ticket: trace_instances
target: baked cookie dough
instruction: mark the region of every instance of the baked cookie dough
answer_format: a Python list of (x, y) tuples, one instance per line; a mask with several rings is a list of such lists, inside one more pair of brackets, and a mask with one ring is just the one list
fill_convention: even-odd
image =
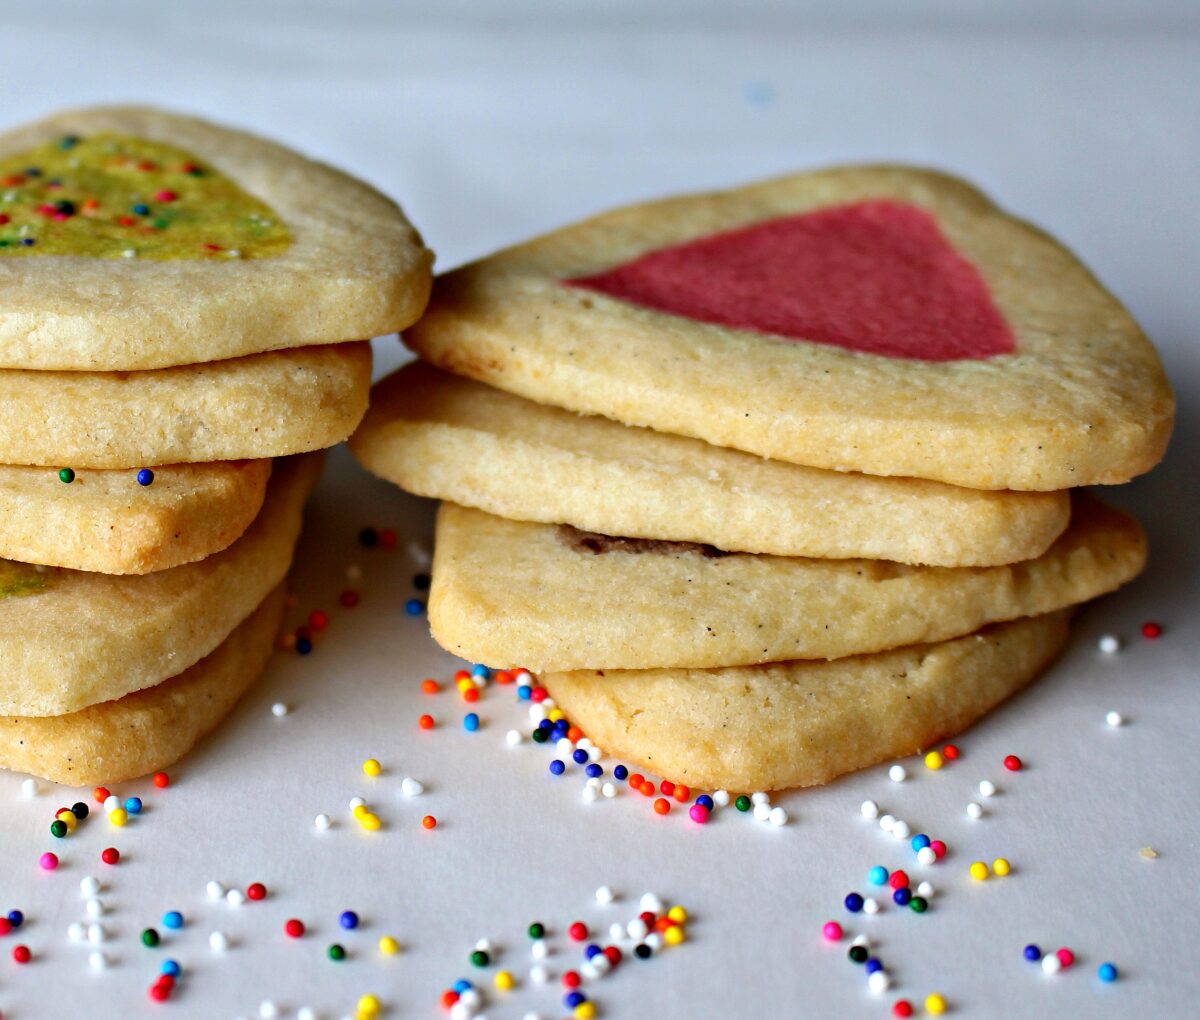
[(396, 204), (362, 182), (269, 141), (196, 119), (147, 108), (104, 107), (64, 112), (0, 135), (0, 363), (0, 367), (91, 371), (148, 369), (233, 358), (262, 351), (370, 337), (404, 329), (422, 313), (430, 288), (433, 256)]
[(202, 560), (144, 575), (114, 576), (0, 561), (0, 659), (6, 666), (0, 677), (0, 715), (59, 716), (154, 685), (185, 670), (216, 648), (286, 575), (300, 530), (304, 502), (321, 473), (323, 455), (316, 454), (276, 461), (260, 515), (234, 544)]
[(215, 650), (178, 675), (149, 688), (64, 715), (34, 718), (16, 716), (0, 717), (0, 767), (31, 774), (72, 787), (125, 781), (171, 766), (223, 720), (266, 667), (283, 614), (285, 599), (284, 585), (279, 585)]
[(1160, 460), (1173, 425), (1174, 399), (1156, 352), (1128, 312), (1067, 249), (1039, 230), (1006, 214), (969, 184), (939, 173), (903, 166), (849, 166), (802, 174), (724, 192), (665, 200), (610, 212), (467, 265), (437, 280), (428, 313), (403, 338), (424, 360), (534, 400), (813, 467), (930, 479), (981, 489), (1049, 490), (1128, 481)]
[(144, 574), (204, 558), (227, 547), (245, 531), (261, 509), (271, 468), (270, 459), (161, 466), (154, 470), (151, 484), (140, 485), (136, 469), (70, 472), (68, 485), (54, 468), (0, 465), (0, 558), (108, 574)]
[(977, 566), (1015, 562), (1040, 555), (1068, 523), (1071, 508), (1067, 493), (990, 492), (923, 480), (840, 473), (770, 460), (685, 437), (625, 426), (600, 416), (585, 416), (539, 404), (416, 361), (374, 386), (369, 411), (350, 441), (351, 450), (370, 471), (412, 492), (477, 508), (510, 519), (566, 524), (603, 534), (706, 543), (728, 551), (825, 558), (857, 557), (944, 566)]
[(0, 464), (115, 469), (179, 463), (268, 458), (326, 448), (341, 442), (353, 431), (366, 410), (370, 389), (371, 352), (369, 343), (364, 341), (259, 354), (225, 361), (138, 372), (65, 372), (0, 370), (0, 405), (6, 410), (0, 431)]
[(707, 670), (587, 671), (544, 674), (540, 680), (569, 719), (604, 751), (649, 772), (698, 789), (769, 790), (821, 784), (850, 771), (917, 752), (958, 733), (1034, 679), (1058, 653), (1067, 639), (1069, 610), (993, 626), (953, 640), (826, 662), (801, 661)]
[(446, 503), (438, 514), (429, 617), (433, 636), (447, 651), (471, 661), (542, 671), (734, 666), (794, 659), (829, 659), (954, 638), (993, 622), (1046, 613), (1109, 593), (1141, 572), (1146, 557), (1145, 537), (1136, 520), (1079, 493), (1070, 527), (1040, 558), (1010, 565), (984, 568), (916, 567), (874, 560), (822, 560), (721, 553), (712, 547), (601, 536), (565, 527), (507, 520)]

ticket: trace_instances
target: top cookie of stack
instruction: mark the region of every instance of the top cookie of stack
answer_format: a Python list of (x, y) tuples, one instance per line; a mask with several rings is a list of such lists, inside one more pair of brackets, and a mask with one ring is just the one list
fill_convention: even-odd
[(358, 180), (270, 142), (190, 118), (144, 108), (100, 108), (63, 113), (0, 136), (0, 479), (0, 648), (11, 667), (0, 687), (0, 763), (73, 783), (115, 780), (164, 766), (217, 721), (260, 670), (272, 645), (304, 500), (319, 476), (320, 457), (299, 456), (335, 445), (352, 433), (367, 407), (371, 370), (370, 337), (407, 327), (423, 310), (431, 285), (432, 254), (395, 204)]
[(805, 784), (924, 745), (964, 726), (1033, 676), (1064, 640), (1063, 609), (1117, 587), (1141, 569), (1145, 546), (1137, 523), (1084, 497), (1071, 501), (1069, 487), (1126, 481), (1160, 459), (1173, 424), (1173, 400), (1156, 353), (1127, 312), (1068, 251), (1041, 232), (1007, 215), (969, 185), (932, 171), (867, 165), (804, 174), (730, 192), (662, 201), (602, 215), (467, 266), (438, 280), (429, 311), (404, 338), (423, 359), (475, 383), (416, 365), (381, 383), (352, 446), (366, 466), (414, 491), (464, 504), (442, 508), (429, 613), (435, 638), (464, 657), (549, 671), (542, 680), (572, 719), (605, 749), (649, 764), (673, 779), (746, 788)]

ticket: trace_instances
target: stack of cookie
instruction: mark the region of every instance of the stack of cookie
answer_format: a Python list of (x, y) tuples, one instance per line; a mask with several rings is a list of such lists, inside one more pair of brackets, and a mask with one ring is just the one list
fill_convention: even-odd
[(168, 766), (218, 723), (264, 668), (282, 617), (284, 588), (307, 497), (321, 472), (322, 450), (345, 439), (365, 412), (370, 384), (370, 337), (405, 327), (419, 315), (429, 295), (432, 256), (396, 206), (364, 184), (276, 145), (195, 120), (144, 109), (95, 109), (59, 115), (0, 137), (0, 459), (0, 644), (6, 667), (0, 685), (0, 764), (72, 785), (121, 780)]
[(1171, 430), (1174, 401), (1153, 348), (1121, 305), (1060, 244), (1001, 211), (971, 186), (935, 173), (902, 167), (850, 167), (797, 176), (722, 194), (676, 199), (610, 213), (490, 257), (438, 280), (429, 312), (404, 339), (424, 359), (380, 383), (351, 446), (367, 468), (419, 494), (441, 498), (429, 615), (434, 636), (447, 649), (470, 660), (534, 669), (566, 715), (606, 751), (690, 786), (742, 790), (803, 786), (922, 748), (959, 731), (1035, 677), (1065, 643), (1071, 607), (1117, 588), (1142, 569), (1146, 544), (1137, 522), (1074, 488), (1124, 482), (1159, 461)]

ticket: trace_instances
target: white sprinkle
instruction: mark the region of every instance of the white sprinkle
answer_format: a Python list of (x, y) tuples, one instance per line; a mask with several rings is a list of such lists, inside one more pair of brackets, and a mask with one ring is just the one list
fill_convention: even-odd
[(92, 970), (101, 971), (107, 968), (109, 962), (106, 954), (98, 950), (92, 950), (88, 956), (88, 963)]
[(579, 972), (582, 978), (589, 980), (594, 980), (600, 976), (592, 961), (588, 960), (581, 964), (579, 968)]
[(864, 934), (860, 934), (852, 940), (851, 946), (862, 946), (866, 948), (870, 948), (870, 941), (868, 936)]
[(757, 821), (764, 822), (769, 819), (772, 809), (768, 803), (759, 803), (754, 806), (753, 811), (753, 816)]
[(878, 823), (880, 829), (886, 832), (891, 832), (897, 819), (889, 813), (879, 817)]
[(586, 751), (590, 750), (594, 745), (589, 738), (583, 737), (575, 744), (576, 748)]
[(67, 930), (68, 939), (73, 942), (84, 942), (87, 938), (87, 931), (84, 925), (78, 922), (71, 923)]
[(326, 831), (330, 829), (332, 821), (329, 815), (324, 813), (319, 813), (314, 819), (314, 825), (317, 830), (322, 831)]
[(751, 794), (751, 801), (752, 805), (756, 806), (760, 804), (768, 804), (770, 799), (769, 796), (766, 792), (759, 791)]
[(601, 780), (597, 777), (589, 777), (585, 783), (585, 787), (592, 788), (598, 791), (601, 785)]
[(656, 914), (661, 914), (664, 908), (664, 904), (658, 896), (651, 892), (645, 892), (640, 899), (640, 910), (644, 912), (650, 912)]
[(529, 707), (529, 718), (535, 725), (539, 723), (547, 717), (547, 711), (541, 703), (535, 703)]
[(279, 1016), (279, 1008), (274, 1001), (269, 999), (261, 1001), (258, 1011), (258, 1016), (263, 1020), (276, 1020)]
[(728, 791), (722, 789), (712, 793), (712, 799), (716, 807), (727, 807), (730, 802), (730, 795)]
[(541, 960), (546, 958), (549, 952), (549, 946), (544, 938), (540, 938), (532, 941), (530, 948), (531, 957), (536, 960)]
[(613, 903), (615, 899), (615, 895), (611, 887), (602, 884), (595, 892), (595, 899), (600, 903), (606, 905)]
[(868, 976), (868, 987), (871, 992), (875, 994), (881, 994), (890, 988), (890, 978), (885, 970), (876, 970)]
[(28, 778), (22, 782), (21, 787), (22, 794), (27, 798), (32, 798), (37, 796), (39, 792), (39, 786), (36, 780)]
[(493, 949), (493, 945), (488, 938), (481, 938), (476, 943), (474, 947), (476, 951), (480, 951), (490, 954)]
[(626, 929), (629, 937), (635, 941), (643, 939), (647, 934), (649, 930), (644, 920), (640, 918), (636, 918), (629, 922)]
[(209, 881), (206, 885), (206, 891), (207, 897), (211, 900), (219, 900), (225, 896), (225, 889), (223, 885), (216, 881)]
[(1125, 720), (1121, 713), (1114, 711), (1109, 711), (1106, 715), (1105, 719), (1108, 726), (1114, 728), (1122, 726)]
[(555, 747), (556, 751), (561, 755), (570, 758), (574, 750), (574, 745), (571, 740), (566, 737), (562, 737), (556, 742)]
[(600, 748), (594, 746), (587, 750), (589, 764), (590, 763), (595, 763), (599, 762), (603, 755), (603, 754)]
[(778, 806), (771, 809), (769, 813), (768, 819), (771, 825), (778, 827), (785, 825), (788, 821), (788, 816), (785, 810)]
[(545, 966), (537, 964), (530, 967), (529, 973), (530, 981), (535, 984), (545, 984), (549, 979), (549, 972)]
[(934, 894), (934, 889), (930, 882), (926, 881), (923, 881), (918, 884), (916, 892), (920, 896), (927, 899), (931, 898)]
[(87, 940), (94, 945), (102, 944), (107, 939), (107, 933), (104, 927), (98, 923), (92, 923), (87, 926)]
[(656, 931), (652, 931), (644, 939), (645, 944), (652, 950), (656, 952), (662, 948), (664, 944), (663, 936)]
[(917, 860), (920, 865), (931, 865), (935, 863), (937, 859), (936, 854), (932, 847), (926, 846), (917, 851)]
[[(863, 817), (869, 820), (876, 820), (879, 816), (879, 805), (874, 800), (864, 800), (860, 807), (860, 812)], [(728, 794), (726, 794), (726, 800), (728, 800)]]
[(541, 1015), (535, 1012), (530, 1011), (523, 1015), (523, 1020), (542, 1020)]
[(123, 807), (123, 803), (119, 797), (115, 795), (111, 795), (106, 798), (103, 804), (103, 807), (106, 813), (110, 813), (118, 808)]
[(908, 839), (911, 834), (911, 829), (908, 823), (903, 820), (896, 820), (891, 830), (892, 835), (899, 839)]
[(877, 914), (880, 908), (877, 900), (872, 897), (868, 897), (864, 899), (862, 909), (865, 914), (869, 915), (873, 915)]
[(363, 798), (356, 796), (349, 801), (349, 809), (352, 814), (360, 807), (366, 806), (366, 802)]
[(969, 818), (977, 820), (981, 818), (983, 814), (982, 806), (977, 802), (971, 801), (966, 806), (966, 813)]
[(605, 955), (601, 953), (592, 958), (591, 962), (592, 966), (599, 976), (603, 976), (610, 970), (612, 965)]
[(1117, 636), (1112, 634), (1105, 634), (1100, 637), (1097, 644), (1098, 649), (1102, 654), (1111, 655), (1117, 653), (1120, 649), (1122, 645), (1121, 639)]
[(95, 876), (88, 876), (80, 880), (80, 891), (85, 897), (92, 898), (99, 894), (101, 890), (101, 883)]
[(307, 1006), (305, 1007), (301, 1007), (297, 1012), (296, 1020), (317, 1020), (317, 1014), (312, 1008)]
[(214, 952), (223, 952), (228, 949), (229, 943), (228, 937), (220, 930), (211, 932), (208, 938), (210, 949)]
[(432, 560), (431, 554), (427, 547), (418, 541), (414, 540), (409, 542), (406, 548), (407, 554), (412, 561), (417, 565), (421, 567), (427, 567), (431, 564)]
[(986, 798), (994, 796), (997, 791), (997, 789), (991, 781), (985, 779), (985, 780), (980, 781), (978, 787), (980, 795)]
[(272, 705), (271, 711), (273, 715), (278, 718), (281, 718), (289, 714), (289, 706), (282, 702), (277, 702)]
[(135, 249), (126, 249), (122, 251), (122, 257), (127, 258), (136, 258), (138, 253)]
[(85, 912), (90, 919), (97, 919), (104, 915), (105, 909), (103, 903), (98, 899), (93, 898), (86, 901), (85, 906)]
[(1044, 973), (1048, 975), (1053, 975), (1058, 973), (1061, 969), (1061, 962), (1055, 953), (1050, 952), (1042, 957), (1041, 966)]
[(473, 987), (461, 993), (459, 1002), (463, 1002), (473, 1013), (482, 1003), (482, 999), (478, 990)]
[(470, 1007), (460, 999), (450, 1008), (450, 1016), (451, 1020), (469, 1020), (472, 1016), (472, 1011)]
[(511, 729), (506, 732), (505, 740), (508, 747), (515, 747), (521, 744), (523, 739), (521, 733), (515, 729)]
[(604, 797), (609, 799), (614, 798), (617, 794), (617, 788), (611, 781), (602, 783), (601, 792)]
[(618, 922), (615, 922), (610, 925), (609, 931), (610, 941), (617, 943), (623, 941), (626, 937), (626, 928)]
[(239, 907), (243, 905), (245, 901), (245, 895), (240, 889), (230, 889), (226, 894), (226, 900), (229, 905), (233, 907)]
[(411, 777), (405, 777), (401, 783), (401, 791), (404, 796), (409, 797), (415, 797), (421, 795), (424, 791), (424, 787), (422, 783)]
[(888, 771), (888, 775), (890, 780), (897, 783), (905, 781), (907, 777), (907, 772), (903, 765), (897, 764), (890, 767)]
[(589, 785), (585, 785), (582, 789), (581, 794), (582, 800), (587, 803), (593, 803), (597, 800), (599, 795), (596, 787)]

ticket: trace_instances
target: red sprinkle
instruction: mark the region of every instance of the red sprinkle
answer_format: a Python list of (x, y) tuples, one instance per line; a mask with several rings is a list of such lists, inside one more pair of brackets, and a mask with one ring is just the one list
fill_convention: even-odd
[(1020, 758), (1015, 755), (1009, 755), (1004, 758), (1003, 763), (1005, 768), (1010, 771), (1017, 771), (1021, 770), (1023, 764)]
[(155, 197), (156, 201), (163, 202), (172, 202), (178, 199), (177, 193), (171, 190), (164, 189), (156, 193)]
[(23, 944), (15, 947), (12, 952), (12, 957), (17, 964), (27, 964), (32, 958), (32, 954), (29, 948)]
[(0, 917), (0, 936), (8, 935), (12, 930), (11, 922), (5, 917)]
[(309, 614), (308, 621), (309, 627), (314, 631), (322, 631), (326, 629), (329, 622), (329, 618), (327, 613), (321, 610), (314, 610)]
[(913, 1016), (913, 1007), (908, 1000), (902, 999), (893, 1004), (892, 1016), (905, 1018)]
[(459, 993), (451, 989), (443, 992), (441, 1001), (443, 1008), (448, 1010), (459, 1001)]
[(158, 1002), (166, 1001), (170, 996), (172, 987), (161, 983), (157, 983), (148, 990), (148, 994), (151, 999)]
[(260, 901), (267, 897), (267, 889), (262, 883), (256, 882), (247, 887), (246, 895), (249, 899), (255, 901)]
[(942, 753), (945, 759), (950, 761), (957, 760), (960, 756), (959, 748), (953, 744), (946, 744)]
[(425, 730), (429, 730), (433, 728), (435, 724), (434, 718), (430, 715), (426, 714), (421, 716), (418, 721), (418, 725)]
[(397, 539), (397, 533), (392, 529), (384, 529), (379, 532), (379, 544), (385, 548), (392, 548), (396, 545)]
[(119, 863), (120, 859), (120, 853), (118, 849), (111, 847), (103, 850), (101, 854), (101, 860), (108, 865), (115, 865)]
[(285, 934), (292, 938), (301, 938), (305, 933), (305, 925), (301, 920), (293, 918), (286, 921), (284, 928)]
[(422, 684), (422, 689), (425, 694), (431, 695), (439, 693), (441, 689), (440, 684), (434, 679), (425, 679)]
[(909, 887), (910, 882), (909, 877), (905, 871), (901, 870), (896, 870), (891, 873), (888, 880), (890, 887), (894, 890)]
[(584, 941), (589, 934), (587, 925), (580, 921), (576, 921), (569, 926), (568, 933), (571, 939), (578, 942)]
[(1152, 621), (1147, 621), (1142, 625), (1141, 632), (1146, 639), (1153, 640), (1159, 638), (1162, 634), (1162, 627), (1159, 623)]
[(354, 608), (358, 606), (360, 602), (360, 596), (358, 592), (351, 590), (347, 590), (342, 592), (339, 598), (339, 604), (345, 608)]
[(621, 962), (623, 958), (621, 950), (616, 945), (611, 945), (604, 948), (603, 952), (611, 965), (615, 966)]
[(429, 830), (436, 828), (437, 824), (437, 819), (431, 815), (427, 815), (423, 817), (422, 822), (423, 827)]
[(153, 782), (156, 787), (161, 789), (170, 786), (170, 776), (165, 772), (157, 772), (153, 777)]
[(934, 851), (936, 858), (940, 860), (944, 857), (947, 851), (947, 846), (942, 840), (932, 840), (929, 847)]
[(581, 977), (576, 971), (570, 970), (563, 974), (562, 981), (563, 986), (569, 989), (573, 989), (578, 988), (581, 982)]

